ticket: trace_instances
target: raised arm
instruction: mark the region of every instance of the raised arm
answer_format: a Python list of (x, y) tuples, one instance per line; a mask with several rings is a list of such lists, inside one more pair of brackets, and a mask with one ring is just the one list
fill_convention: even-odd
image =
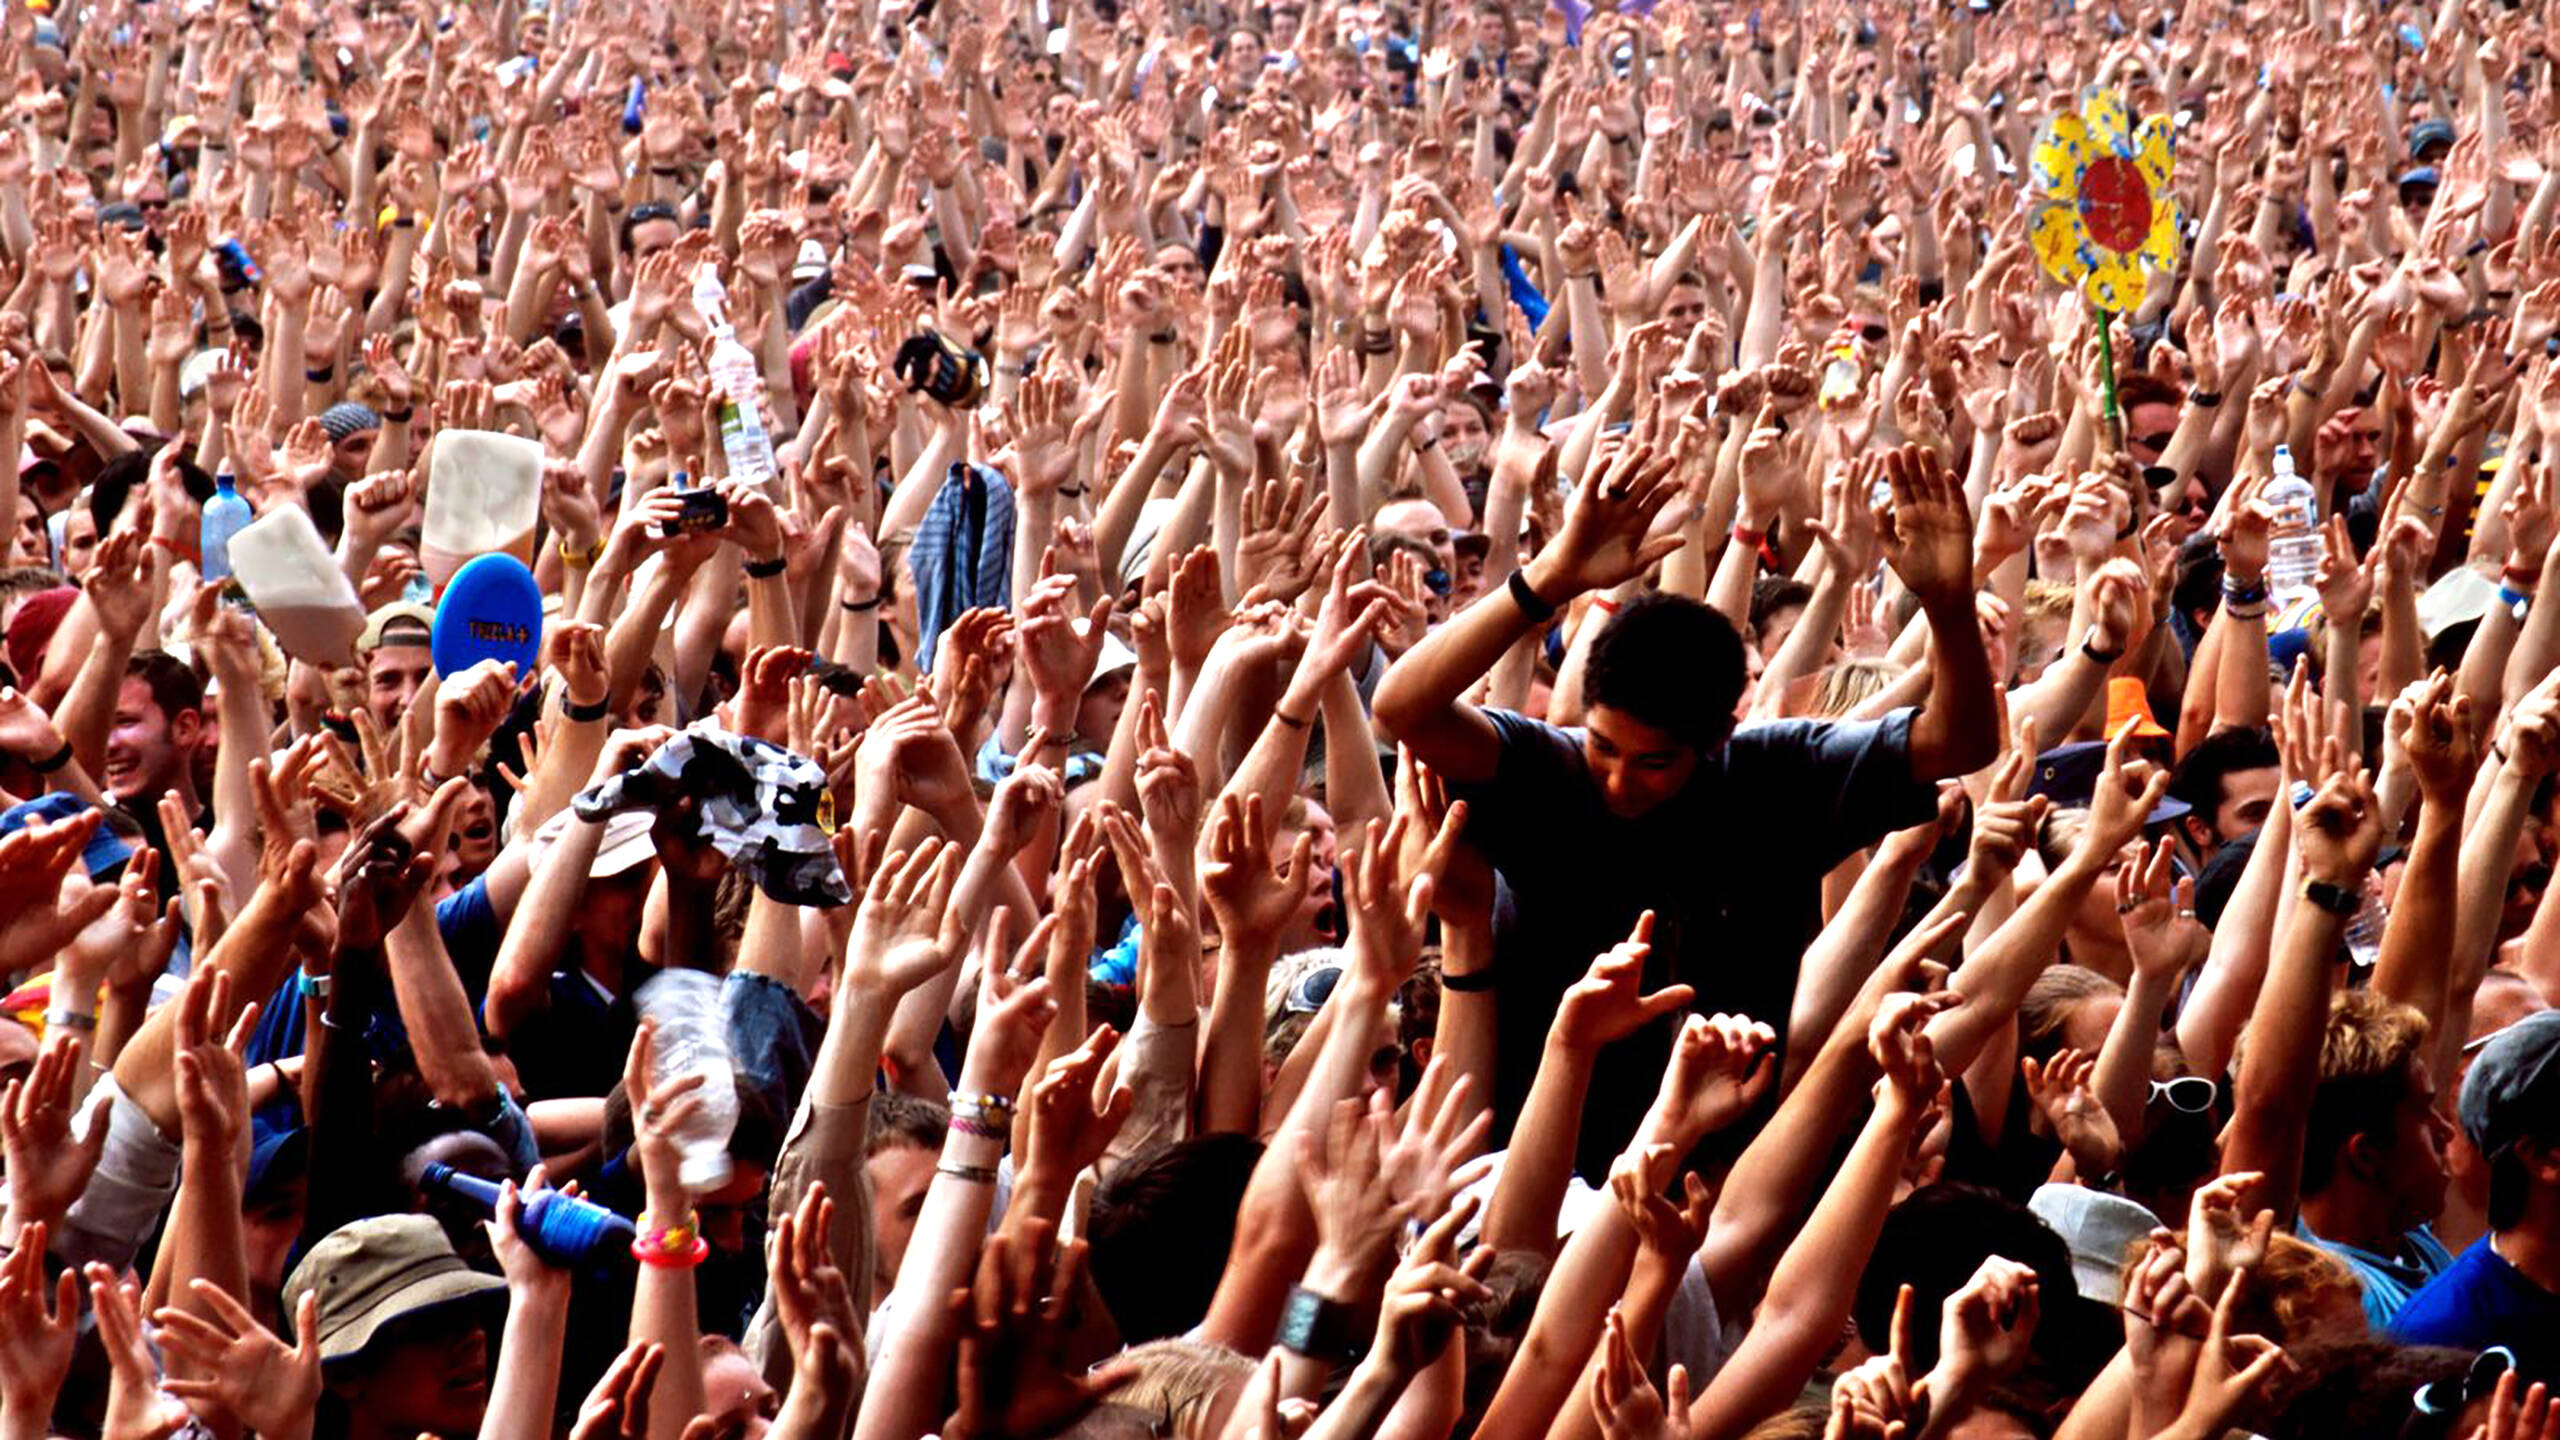
[(1608, 467), (1588, 472), (1568, 502), (1562, 532), (1499, 594), (1487, 595), (1428, 636), (1393, 665), (1379, 684), (1374, 703), (1380, 725), (1443, 776), (1462, 784), (1493, 780), (1500, 747), (1491, 721), (1461, 698), (1524, 634), (1552, 619), (1567, 602), (1588, 591), (1610, 589), (1642, 575), (1684, 542), (1678, 535), (1647, 538), (1652, 520), (1680, 491), (1671, 481), (1676, 457), (1642, 444), (1622, 448)]

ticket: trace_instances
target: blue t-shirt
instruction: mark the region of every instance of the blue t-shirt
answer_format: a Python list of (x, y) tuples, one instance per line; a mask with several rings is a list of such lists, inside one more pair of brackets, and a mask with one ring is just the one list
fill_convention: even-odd
[(2336, 1257), (2354, 1272), (2362, 1287), (2362, 1301), (2369, 1323), (2378, 1331), (2386, 1329), (2417, 1291), (2452, 1266), (2453, 1258), (2427, 1226), (2420, 1226), (2404, 1233), (2398, 1255), (2386, 1256), (2316, 1235), (2306, 1221), (2297, 1219), (2296, 1236)]
[[(1610, 813), (1583, 757), (1583, 734), (1501, 710), (1485, 710), (1501, 742), (1500, 759), (1489, 783), (1449, 787), (1469, 804), (1467, 836), (1497, 870), (1495, 964), (1501, 994), (1496, 1099), (1506, 1123), (1524, 1099), (1561, 997), (1595, 957), (1622, 941), (1645, 909), (1656, 913), (1644, 989), (1682, 981), (1697, 987), (1696, 1012), (1745, 1014), (1785, 1032), (1801, 953), (1820, 928), (1820, 879), (1852, 852), (1935, 815), (1936, 787), (1913, 776), (1907, 754), (1913, 710), (1903, 709), (1871, 722), (1781, 721), (1744, 726), (1699, 762), (1686, 788), (1661, 805), (1632, 819)], [(1579, 1158), (1585, 1175), (1604, 1174), (1655, 1094), (1678, 1018), (1668, 1017), (1602, 1052), (1586, 1103)]]
[(2514, 1352), (2522, 1381), (2560, 1382), (2560, 1296), (2538, 1286), (2499, 1255), (2486, 1235), (2455, 1258), (2449, 1267), (2410, 1298), (2388, 1328), (2391, 1338), (2407, 1343), (2473, 1350), (2501, 1344)]

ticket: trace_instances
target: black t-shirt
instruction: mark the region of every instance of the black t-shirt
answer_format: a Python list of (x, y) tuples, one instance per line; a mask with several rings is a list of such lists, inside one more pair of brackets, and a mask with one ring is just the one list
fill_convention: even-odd
[[(1624, 940), (1644, 909), (1656, 912), (1645, 989), (1685, 981), (1697, 989), (1697, 1012), (1746, 1014), (1785, 1032), (1801, 953), (1820, 927), (1820, 879), (1852, 852), (1935, 814), (1936, 787), (1913, 778), (1907, 756), (1912, 710), (1868, 722), (1781, 721), (1745, 726), (1700, 763), (1689, 785), (1672, 800), (1633, 820), (1610, 814), (1583, 758), (1582, 734), (1500, 710), (1485, 711), (1501, 738), (1502, 755), (1491, 782), (1450, 787), (1470, 804), (1468, 836), (1498, 870), (1495, 928), (1499, 1026), (1497, 1113), (1505, 1128), (1525, 1099), (1560, 999), (1598, 954)], [(1597, 1064), (1583, 1118), (1578, 1169), (1598, 1177), (1634, 1132), (1667, 1062), (1675, 1015), (1604, 1051)]]

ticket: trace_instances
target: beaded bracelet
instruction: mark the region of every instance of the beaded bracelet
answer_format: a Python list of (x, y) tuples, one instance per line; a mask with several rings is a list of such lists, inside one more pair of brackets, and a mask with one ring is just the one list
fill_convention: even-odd
[(949, 1108), (956, 1113), (964, 1109), (999, 1112), (1009, 1115), (1016, 1110), (1016, 1101), (1012, 1096), (996, 1094), (973, 1094), (954, 1092), (949, 1098)]

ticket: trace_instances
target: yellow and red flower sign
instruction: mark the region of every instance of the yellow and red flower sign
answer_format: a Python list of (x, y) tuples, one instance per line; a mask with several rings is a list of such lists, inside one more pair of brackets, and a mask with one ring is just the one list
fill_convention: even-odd
[(2135, 309), (2145, 290), (2144, 261), (2164, 271), (2176, 266), (2181, 249), (2179, 211), (2169, 192), (2173, 152), (2173, 125), (2167, 116), (2152, 116), (2136, 126), (2120, 98), (2111, 91), (2091, 89), (2077, 113), (2059, 112), (2040, 131), (2031, 150), (2031, 169), (2038, 194), (2029, 236), (2044, 269), (2062, 284), (2076, 286), (2101, 310), (2120, 314)]

